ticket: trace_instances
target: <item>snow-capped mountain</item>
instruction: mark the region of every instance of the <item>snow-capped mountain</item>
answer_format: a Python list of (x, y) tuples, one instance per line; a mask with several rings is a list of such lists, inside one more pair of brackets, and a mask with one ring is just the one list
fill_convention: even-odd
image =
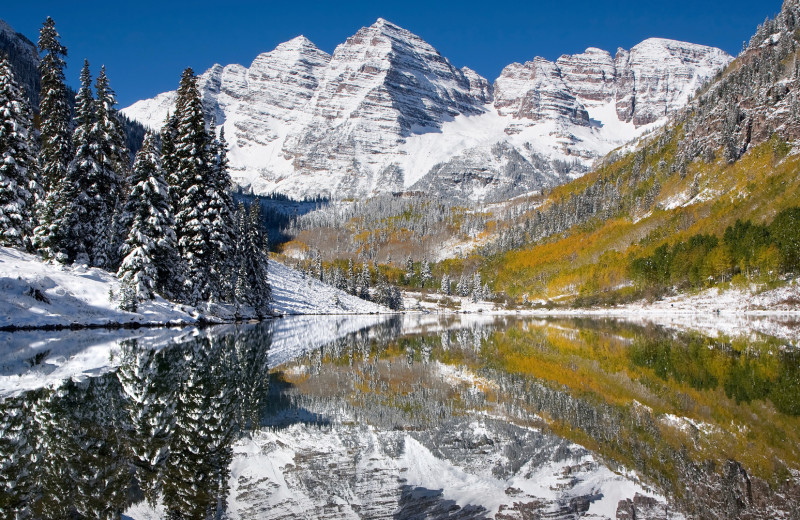
[[(258, 194), (280, 192), (296, 197), (319, 195), (340, 199), (407, 190), (418, 190), (458, 199), (494, 200), (564, 182), (586, 171), (592, 161), (664, 121), (668, 114), (684, 105), (697, 88), (732, 59), (720, 49), (661, 39), (648, 39), (628, 51), (619, 49), (615, 57), (599, 49), (560, 58), (554, 63), (541, 58), (507, 66), (493, 85), (469, 68), (458, 69), (423, 39), (381, 18), (375, 24), (361, 29), (329, 55), (301, 36), (257, 57), (248, 69), (240, 65), (214, 66), (201, 76), (200, 85), (209, 115), (226, 131), (234, 181)], [(138, 102), (122, 111), (125, 115), (157, 130), (175, 103), (175, 91)]]

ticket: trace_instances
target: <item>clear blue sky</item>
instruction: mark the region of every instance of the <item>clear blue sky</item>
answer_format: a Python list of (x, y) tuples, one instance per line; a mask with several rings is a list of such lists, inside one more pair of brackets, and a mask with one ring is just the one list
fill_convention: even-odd
[(493, 82), (505, 65), (539, 56), (553, 60), (565, 53), (580, 52), (591, 45), (614, 52), (617, 47), (629, 48), (647, 37), (663, 37), (716, 46), (736, 55), (760, 22), (780, 11), (781, 0), (676, 0), (661, 2), (622, 0), (615, 2), (600, 0), (441, 2), (436, 0), (352, 1), (283, 0), (170, 2), (149, 0), (112, 2), (85, 1), (7, 0), (0, 9), (0, 18), (35, 42), (45, 16), (52, 16), (69, 52), (67, 82), (76, 86), (83, 58), (89, 58), (94, 75), (104, 63), (122, 108), (137, 100), (176, 88), (182, 69), (191, 65), (199, 74), (214, 63), (248, 65), (257, 54), (273, 49), (277, 44), (303, 34), (328, 53), (361, 27), (369, 25), (381, 16), (421, 36), (458, 67), (469, 66)]

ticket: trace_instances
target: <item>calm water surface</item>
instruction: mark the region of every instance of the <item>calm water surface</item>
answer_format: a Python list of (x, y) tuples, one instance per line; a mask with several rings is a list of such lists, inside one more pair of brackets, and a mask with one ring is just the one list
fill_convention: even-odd
[(539, 319), (498, 317), (310, 317), (204, 330), (29, 333), (0, 336), (0, 518), (232, 518), (799, 518), (800, 501), (800, 353), (776, 338), (754, 335), (745, 339), (718, 338), (613, 320)]

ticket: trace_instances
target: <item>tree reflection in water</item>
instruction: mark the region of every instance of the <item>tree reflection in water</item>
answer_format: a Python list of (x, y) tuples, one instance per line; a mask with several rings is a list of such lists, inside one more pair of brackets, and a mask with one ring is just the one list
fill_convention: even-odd
[[(198, 333), (193, 339), (157, 350), (130, 340), (120, 344), (121, 363), (115, 372), (34, 391), (0, 401), (0, 515), (4, 518), (118, 518), (134, 503), (160, 504), (168, 518), (221, 518), (226, 511), (235, 441), (264, 426), (278, 431), (298, 422), (332, 430), (336, 424), (368, 425), (380, 432), (408, 432), (420, 445), (455, 465), (485, 464), (477, 453), (497, 453), (500, 461), (485, 470), (498, 479), (510, 478), (526, 465), (569, 459), (580, 461), (587, 448), (610, 467), (631, 469), (666, 496), (671, 506), (697, 518), (778, 516), (798, 510), (800, 464), (800, 375), (796, 353), (772, 338), (729, 340), (611, 321), (575, 320), (485, 319), (483, 324), (449, 321), (404, 331), (400, 317), (348, 335), (269, 372), (268, 357), (273, 337), (270, 323)], [(395, 507), (411, 516), (424, 513), (416, 497), (423, 491), (397, 487)], [(505, 512), (512, 517), (546, 512), (544, 504), (521, 503)], [(587, 496), (562, 507), (562, 513), (580, 516), (595, 497)], [(435, 493), (424, 491), (429, 514), (450, 505)], [(467, 434), (474, 416), (490, 429), (484, 436)], [(636, 515), (636, 501), (620, 503), (622, 514)], [(386, 447), (387, 453), (402, 453), (400, 445)], [(472, 513), (484, 515), (485, 509), (473, 506)]]

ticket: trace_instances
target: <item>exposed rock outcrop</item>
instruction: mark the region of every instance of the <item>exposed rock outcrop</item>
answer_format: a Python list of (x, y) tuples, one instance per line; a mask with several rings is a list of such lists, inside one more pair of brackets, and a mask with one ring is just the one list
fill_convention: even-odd
[[(660, 39), (646, 40), (629, 51), (620, 50), (614, 59), (607, 51), (591, 48), (584, 53), (559, 58), (555, 63), (540, 58), (506, 67), (493, 85), (468, 67), (458, 69), (423, 39), (381, 18), (371, 26), (363, 28), (328, 55), (301, 36), (257, 57), (248, 69), (240, 65), (214, 66), (202, 75), (200, 85), (209, 119), (224, 127), (229, 144), (233, 180), (257, 193), (281, 192), (296, 197), (324, 195), (338, 200), (420, 188), (454, 199), (495, 200), (565, 182), (587, 170), (594, 159), (638, 136), (646, 124), (665, 120), (666, 115), (683, 106), (698, 87), (731, 59), (718, 49)], [(173, 92), (135, 103), (123, 113), (151, 127), (159, 127), (176, 100)]]

